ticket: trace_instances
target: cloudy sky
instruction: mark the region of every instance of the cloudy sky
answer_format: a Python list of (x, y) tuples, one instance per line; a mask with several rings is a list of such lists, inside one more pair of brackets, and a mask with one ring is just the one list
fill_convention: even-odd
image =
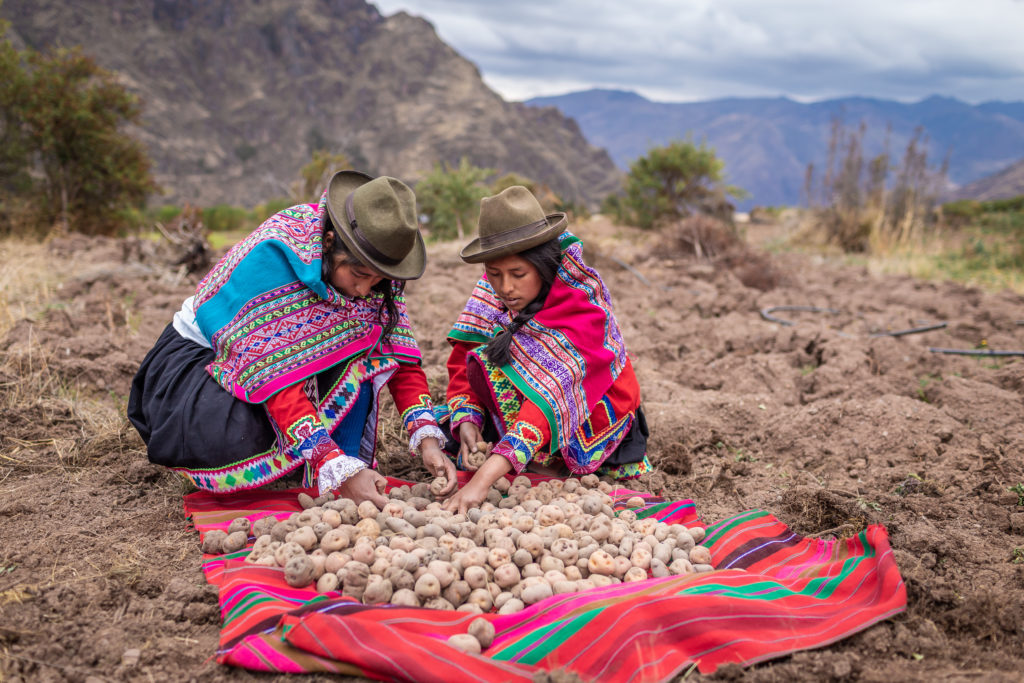
[(443, 40), (479, 67), (487, 84), (509, 101), (599, 87), (632, 90), (656, 101), (690, 101), (732, 96), (788, 96), (805, 102), (853, 94), (913, 102), (936, 93), (975, 103), (990, 100), (1024, 101), (1024, 0), (702, 0), (520, 0), (511, 3), (488, 0), (370, 0), (387, 16), (401, 10), (430, 20)]

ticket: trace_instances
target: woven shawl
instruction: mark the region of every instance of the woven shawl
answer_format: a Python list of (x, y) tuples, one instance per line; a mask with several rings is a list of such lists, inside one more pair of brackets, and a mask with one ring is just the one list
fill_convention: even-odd
[[(570, 232), (565, 230), (559, 238), (562, 254), (561, 263), (543, 308), (513, 336), (509, 363), (501, 369), (523, 394), (545, 412), (552, 433), (551, 452), (571, 441), (577, 429), (618, 376), (627, 361), (625, 345), (613, 312), (610, 294), (597, 272), (584, 263), (581, 242)], [(467, 362), (481, 364), (483, 346), (511, 324), (512, 316), (497, 297), (485, 274), (477, 283), (466, 305), (449, 334), (449, 338), (479, 344), (467, 357)]]
[(405, 362), (419, 362), (420, 354), (411, 330), (404, 298), (396, 294), (395, 301), (401, 318), (386, 343), (380, 343), (383, 330), (378, 311), (383, 296), (376, 292), (364, 298), (347, 298), (322, 281), (322, 218), (326, 209), (326, 192), (318, 204), (299, 204), (273, 215), (229, 251), (198, 285), (195, 302), (197, 322), (203, 334), (210, 340), (216, 356), (206, 369), (221, 386), (241, 400), (259, 404), (279, 391), (355, 355), (369, 351)]

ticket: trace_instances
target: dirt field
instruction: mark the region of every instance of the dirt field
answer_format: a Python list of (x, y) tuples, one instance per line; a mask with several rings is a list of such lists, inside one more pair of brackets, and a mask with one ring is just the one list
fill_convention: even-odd
[[(756, 681), (831, 680), (1020, 680), (1024, 655), (1024, 358), (977, 358), (930, 353), (928, 346), (1024, 350), (1024, 297), (894, 277), (878, 278), (803, 256), (776, 257), (770, 272), (767, 261), (738, 258), (713, 264), (682, 257), (673, 260), (638, 236), (599, 221), (575, 226), (613, 293), (617, 313), (641, 383), (652, 434), (650, 454), (663, 473), (646, 483), (674, 497), (691, 497), (708, 523), (749, 508), (766, 508), (802, 534), (849, 536), (876, 522), (886, 524), (909, 593), (907, 612), (836, 644), (744, 670), (728, 666), (711, 679)], [(212, 661), (218, 635), (217, 592), (202, 579), (197, 535), (186, 528), (182, 512), (183, 481), (147, 463), (141, 441), (122, 416), (131, 377), (149, 347), (196, 282), (138, 257), (130, 242), (70, 238), (49, 245), (48, 258), (62, 286), (43, 310), (15, 319), (0, 352), (0, 681), (264, 681), (281, 679), (223, 667)], [(426, 276), (409, 286), (410, 305), (434, 394), (443, 393), (446, 333), (475, 280), (479, 267), (461, 264), (455, 244), (432, 245)], [(837, 315), (777, 311), (794, 326), (764, 320), (759, 310), (780, 305), (831, 307)], [(872, 336), (944, 321), (945, 329), (903, 336)], [(390, 474), (416, 472), (400, 455), (384, 463)], [(383, 426), (391, 451), (399, 451), (394, 420)]]

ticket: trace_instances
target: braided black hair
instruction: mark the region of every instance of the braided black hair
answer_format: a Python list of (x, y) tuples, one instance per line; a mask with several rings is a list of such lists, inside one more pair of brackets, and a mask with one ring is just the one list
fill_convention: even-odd
[[(329, 216), (325, 213), (323, 220), (322, 242), (324, 246), (322, 261), (322, 280), (330, 286), (330, 273), (340, 265), (371, 267), (349, 251), (335, 229)], [(377, 314), (383, 325), (382, 341), (386, 341), (397, 326), (400, 317), (395, 298), (404, 292), (405, 281), (385, 278), (372, 287), (372, 291), (382, 294), (381, 302)], [(326, 235), (333, 233), (332, 243), (329, 253), (326, 247), (328, 241)]]
[(536, 268), (542, 282), (541, 288), (536, 298), (521, 310), (512, 320), (510, 326), (499, 333), (487, 345), (484, 352), (488, 360), (500, 367), (506, 365), (510, 359), (510, 347), (514, 334), (530, 321), (543, 307), (547, 296), (555, 279), (561, 260), (561, 247), (557, 238), (545, 242), (517, 254)]

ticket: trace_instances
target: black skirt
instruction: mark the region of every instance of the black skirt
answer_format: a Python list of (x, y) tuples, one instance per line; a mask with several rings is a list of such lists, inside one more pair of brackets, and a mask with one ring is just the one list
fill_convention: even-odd
[(275, 447), (277, 436), (263, 405), (247, 403), (234, 397), (218, 384), (205, 368), (214, 359), (214, 351), (182, 336), (169, 324), (143, 361), (132, 383), (126, 414), (146, 443), (150, 461), (163, 466), (193, 470), (221, 468), (248, 460)]

